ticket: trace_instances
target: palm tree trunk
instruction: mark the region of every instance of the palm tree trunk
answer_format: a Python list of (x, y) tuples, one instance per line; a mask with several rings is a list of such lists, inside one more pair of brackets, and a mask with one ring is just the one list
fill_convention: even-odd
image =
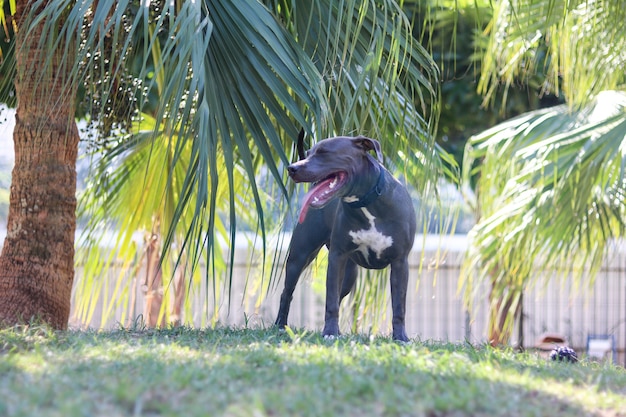
[[(179, 266), (174, 273), (173, 286), (174, 295), (174, 299), (171, 316), (171, 322), (173, 326), (181, 326), (183, 323), (182, 319), (183, 315), (183, 307), (186, 296), (186, 291), (185, 274), (183, 266)], [(182, 261), (180, 265), (185, 265)]]
[[(35, 28), (28, 30), (27, 24), (30, 2), (18, 1), (16, 15), (19, 30), (16, 35), (16, 58), (17, 76), (15, 81), (17, 100), (16, 123), (14, 132), (15, 164), (12, 175), (7, 233), (0, 258), (0, 324), (8, 326), (29, 321), (34, 318), (45, 321), (54, 328), (63, 329), (67, 327), (70, 309), (70, 299), (74, 273), (74, 247), (76, 196), (76, 162), (79, 137), (74, 119), (76, 90), (69, 76), (75, 56), (73, 47), (75, 40), (64, 39), (52, 48), (60, 34), (44, 33), (44, 22), (39, 22)], [(45, 61), (49, 59), (46, 71), (40, 71)], [(55, 23), (49, 30), (53, 31), (58, 27)]]
[(515, 320), (519, 318), (521, 311), (521, 298), (522, 292), (512, 286), (508, 288), (503, 292), (502, 290), (494, 291), (495, 283), (492, 281), (492, 289), (489, 296), (489, 305), (490, 311), (488, 325), (488, 340), (491, 346), (496, 347), (500, 347), (508, 345), (513, 334)]
[(158, 216), (154, 221), (152, 232), (149, 235), (146, 244), (146, 274), (144, 286), (145, 290), (145, 298), (144, 313), (145, 325), (150, 328), (163, 327), (167, 324), (162, 310), (164, 296), (163, 281), (161, 265), (160, 231), (160, 219)]

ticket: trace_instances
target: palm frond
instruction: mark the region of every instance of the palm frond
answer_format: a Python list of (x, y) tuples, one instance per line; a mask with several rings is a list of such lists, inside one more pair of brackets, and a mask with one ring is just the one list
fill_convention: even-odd
[[(409, 163), (417, 162), (417, 158), (406, 158), (416, 152), (429, 155), (433, 149), (432, 129), (436, 127), (438, 111), (431, 103), (437, 103), (437, 90), (438, 70), (427, 51), (413, 38), (410, 24), (401, 9), (395, 2), (387, 0), (365, 1), (344, 0), (298, 4), (297, 13), (293, 14), (293, 27), (299, 42), (310, 56), (324, 78), (326, 91), (330, 101), (331, 133), (340, 134), (360, 133), (381, 139), (383, 149), (393, 163), (406, 159)], [(398, 151), (402, 151), (402, 156), (398, 157)]]
[[(573, 112), (566, 105), (528, 113), (504, 123), (470, 139), (466, 153), (464, 181), (469, 182), (473, 176), (476, 182), (478, 223), (470, 234), (471, 243), (463, 281), (467, 289), (477, 288), (473, 280), (491, 279), (496, 295), (516, 288), (519, 292), (528, 286), (559, 273), (572, 275), (580, 283), (585, 277), (591, 284), (611, 241), (624, 235), (626, 207), (623, 197), (626, 190), (624, 148), (626, 141), (626, 94), (618, 92), (603, 92), (587, 106)], [(539, 270), (554, 271), (545, 275), (538, 274)], [(480, 159), (480, 168), (470, 168)]]
[[(263, 231), (263, 199), (255, 180), (259, 167), (257, 152), (277, 183), (284, 184), (277, 163), (287, 163), (286, 145), (308, 118), (323, 121), (326, 115), (316, 109), (324, 108), (325, 97), (315, 80), (319, 77), (308, 59), (264, 7), (255, 1), (168, 4), (155, 22), (148, 19), (148, 7), (138, 7), (132, 20), (114, 19), (125, 4), (99, 1), (90, 22), (90, 29), (85, 36), (90, 47), (83, 50), (87, 68), (92, 57), (108, 53), (103, 41), (112, 36), (131, 60), (139, 61), (137, 79), (149, 80), (147, 90), (155, 87), (160, 99), (153, 118), (144, 114), (135, 121), (135, 133), (110, 150), (100, 162), (101, 183), (86, 202), (85, 211), (96, 210), (91, 215), (91, 226), (87, 230), (87, 241), (93, 240), (100, 231), (97, 226), (112, 220), (121, 230), (113, 252), (122, 257), (134, 256), (133, 242), (127, 237), (137, 230), (151, 230), (150, 223), (157, 214), (162, 225), (164, 257), (174, 242), (190, 255), (186, 257), (195, 265), (202, 257), (212, 262), (207, 269), (207, 281), (215, 275), (210, 273), (216, 262), (225, 265), (214, 232), (230, 230), (224, 241), (234, 242), (237, 224), (236, 195), (253, 196)], [(144, 48), (138, 48), (134, 41), (134, 32), (143, 33)], [(103, 86), (102, 102), (116, 92), (109, 86)], [(83, 26), (79, 13), (75, 13), (74, 27)], [(123, 60), (110, 58), (119, 64), (114, 70), (123, 68)], [(164, 31), (171, 34), (165, 38), (153, 35)], [(104, 266), (93, 266), (92, 271), (101, 272)], [(96, 279), (97, 275), (88, 275), (87, 281)], [(102, 175), (114, 168), (114, 175)], [(245, 193), (242, 184), (250, 184)]]
[(581, 106), (601, 92), (618, 88), (625, 81), (623, 68), (626, 63), (626, 56), (623, 51), (626, 43), (626, 13), (620, 0), (573, 1), (555, 0), (508, 0), (497, 3), (495, 17), (490, 33), (490, 41), (483, 59), (482, 73), (478, 88), (486, 97), (487, 101), (494, 100), (495, 91), (503, 85), (506, 90), (520, 80), (528, 81), (541, 91), (562, 92), (571, 106)]

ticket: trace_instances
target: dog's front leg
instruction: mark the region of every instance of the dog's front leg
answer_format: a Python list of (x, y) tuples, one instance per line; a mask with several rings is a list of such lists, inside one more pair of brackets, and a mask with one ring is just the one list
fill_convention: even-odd
[(408, 274), (409, 270), (407, 257), (394, 261), (391, 265), (391, 274), (390, 281), (391, 287), (392, 309), (393, 319), (392, 317), (393, 335), (393, 339), (404, 342), (409, 342), (405, 328), (405, 321), (406, 299), (408, 283)]
[(305, 266), (305, 260), (298, 259), (290, 253), (287, 261), (286, 268), (285, 286), (281, 295), (280, 300), (279, 310), (275, 324), (277, 326), (282, 329), (288, 324), (288, 316), (295, 289), (301, 273)]
[(314, 260), (322, 246), (326, 244), (330, 231), (324, 220), (324, 210), (311, 210), (304, 223), (300, 223), (295, 227), (290, 244), (288, 257), (286, 263), (285, 274), (285, 285), (280, 300), (280, 305), (279, 310), (275, 324), (280, 328), (284, 328), (287, 324), (288, 316), (294, 292), (300, 276), (303, 270)]
[(328, 265), (326, 281), (326, 300), (325, 325), (322, 334), (325, 337), (330, 337), (339, 336), (339, 308), (341, 299), (340, 296), (340, 291), (342, 287), (342, 283), (345, 273), (346, 263), (348, 259), (346, 255), (336, 253), (331, 247), (328, 257)]

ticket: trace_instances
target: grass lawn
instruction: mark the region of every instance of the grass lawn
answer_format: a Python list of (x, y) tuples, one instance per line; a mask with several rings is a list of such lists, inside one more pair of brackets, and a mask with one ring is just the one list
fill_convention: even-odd
[(550, 362), (532, 355), (496, 350), (483, 346), (421, 342), (398, 344), (388, 339), (349, 335), (332, 341), (322, 339), (317, 333), (227, 329), (205, 330), (178, 328), (157, 331), (53, 332), (41, 327), (0, 330), (0, 416), (341, 416), (626, 416), (626, 369), (584, 361), (576, 364)]

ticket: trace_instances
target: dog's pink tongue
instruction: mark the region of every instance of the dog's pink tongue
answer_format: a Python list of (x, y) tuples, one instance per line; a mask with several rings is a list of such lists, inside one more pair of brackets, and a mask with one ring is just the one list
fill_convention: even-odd
[(332, 183), (334, 179), (330, 178), (320, 182), (311, 188), (307, 193), (304, 198), (301, 211), (299, 217), (299, 223), (302, 223), (304, 221), (310, 205), (313, 204), (315, 207), (315, 203), (320, 200), (320, 195), (323, 195), (329, 188), (330, 183)]

